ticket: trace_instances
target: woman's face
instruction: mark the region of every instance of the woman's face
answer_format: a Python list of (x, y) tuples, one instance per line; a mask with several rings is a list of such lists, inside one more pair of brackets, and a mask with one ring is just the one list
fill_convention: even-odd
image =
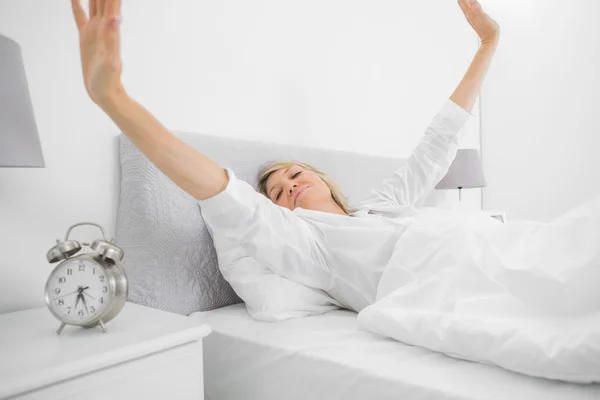
[(275, 203), (280, 206), (293, 210), (298, 207), (317, 211), (324, 210), (328, 204), (332, 202), (331, 192), (329, 188), (325, 183), (315, 172), (305, 169), (298, 165), (294, 165), (288, 168), (282, 168), (272, 173), (269, 177), (266, 183), (267, 196)]

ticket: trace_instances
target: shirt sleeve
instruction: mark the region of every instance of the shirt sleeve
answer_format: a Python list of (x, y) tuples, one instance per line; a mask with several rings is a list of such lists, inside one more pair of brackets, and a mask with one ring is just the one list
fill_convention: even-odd
[(288, 209), (276, 205), (246, 182), (237, 178), (231, 169), (226, 168), (229, 180), (225, 190), (208, 199), (198, 201), (202, 215), (215, 246), (220, 270), (236, 292), (246, 303), (249, 313), (255, 318), (265, 320), (277, 320), (322, 313), (338, 307), (337, 303), (322, 290), (329, 284), (330, 274), (316, 243), (316, 234), (305, 221)]
[(368, 205), (380, 204), (403, 205), (409, 205), (418, 206), (425, 201), (426, 196), (445, 175), (454, 159), (461, 139), (462, 128), (469, 118), (470, 114), (451, 100), (447, 100), (441, 109), (434, 118), (417, 145), (404, 164), (378, 186), (372, 190), (367, 198), (356, 205), (356, 209)]

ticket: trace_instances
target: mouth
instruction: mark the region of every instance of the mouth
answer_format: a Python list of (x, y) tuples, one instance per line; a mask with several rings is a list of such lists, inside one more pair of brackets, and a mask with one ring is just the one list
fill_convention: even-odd
[(294, 207), (296, 204), (296, 202), (298, 198), (304, 191), (310, 187), (311, 186), (306, 186), (297, 192), (294, 198)]

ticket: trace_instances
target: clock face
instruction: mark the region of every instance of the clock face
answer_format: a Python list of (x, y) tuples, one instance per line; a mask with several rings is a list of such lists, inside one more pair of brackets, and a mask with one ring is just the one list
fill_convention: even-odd
[(107, 276), (102, 267), (96, 263), (85, 259), (74, 259), (62, 263), (50, 276), (47, 285), (47, 294), (50, 307), (64, 322), (81, 324), (94, 319), (104, 311), (111, 299), (111, 293)]

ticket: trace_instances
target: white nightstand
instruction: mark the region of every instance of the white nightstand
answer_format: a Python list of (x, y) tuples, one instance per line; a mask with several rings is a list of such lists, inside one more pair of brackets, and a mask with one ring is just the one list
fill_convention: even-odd
[(59, 323), (46, 307), (8, 313), (0, 315), (0, 399), (83, 399), (87, 400), (128, 399), (203, 399), (203, 375), (202, 338), (210, 333), (210, 327), (187, 317), (137, 305), (127, 302), (120, 314), (106, 325), (108, 332), (104, 334), (100, 328), (87, 329), (67, 325), (60, 336), (55, 333)]

